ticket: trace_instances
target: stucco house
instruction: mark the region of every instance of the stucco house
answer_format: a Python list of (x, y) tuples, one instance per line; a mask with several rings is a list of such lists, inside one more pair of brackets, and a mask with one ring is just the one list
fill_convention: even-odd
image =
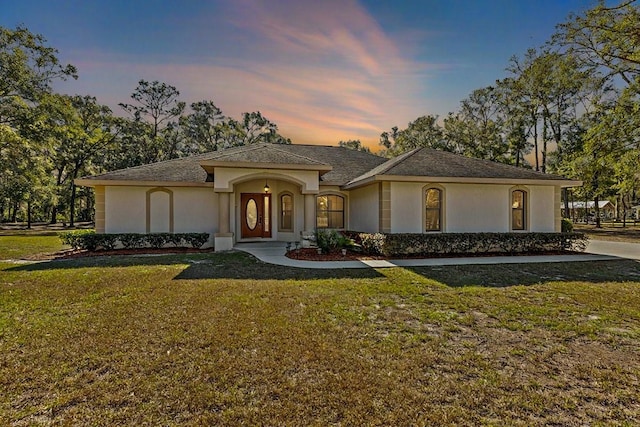
[(268, 240), (297, 241), (317, 228), (345, 229), (366, 232), (412, 233), (454, 232), (560, 232), (560, 188), (581, 185), (581, 182), (488, 161), (469, 158), (428, 148), (419, 148), (391, 159), (335, 146), (256, 144), (120, 170), (78, 179), (76, 184), (95, 188), (96, 230), (101, 233), (206, 232), (212, 236), (210, 243), (218, 251), (231, 249), (236, 242)]

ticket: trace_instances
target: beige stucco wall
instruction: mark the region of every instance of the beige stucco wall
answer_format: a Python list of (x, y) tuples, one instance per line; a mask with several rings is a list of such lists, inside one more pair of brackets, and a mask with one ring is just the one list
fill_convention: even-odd
[[(443, 232), (510, 232), (510, 193), (514, 185), (452, 184), (444, 184), (434, 183), (445, 189), (445, 202), (443, 224)], [(423, 233), (423, 191), (428, 184), (424, 183), (413, 183), (391, 182), (391, 233)], [(528, 231), (539, 232), (555, 232), (555, 186), (521, 186), (529, 192)]]
[(107, 186), (105, 189), (105, 233), (146, 233), (146, 192), (151, 187), (121, 187)]
[(379, 199), (379, 183), (366, 186), (354, 190), (350, 190), (348, 200), (350, 206), (349, 210), (350, 214), (349, 227), (352, 230), (366, 232), (378, 232), (379, 224), (379, 211), (378, 207)]
[[(213, 235), (217, 230), (217, 196), (211, 188), (173, 187), (163, 187), (173, 192), (173, 232), (177, 233), (196, 232), (206, 232), (211, 234), (211, 245), (213, 241)], [(147, 192), (156, 187), (107, 186), (105, 190), (105, 233), (145, 233), (147, 229)], [(155, 191), (149, 194), (150, 216), (150, 232), (169, 231), (169, 202), (170, 198), (168, 193), (163, 191)]]

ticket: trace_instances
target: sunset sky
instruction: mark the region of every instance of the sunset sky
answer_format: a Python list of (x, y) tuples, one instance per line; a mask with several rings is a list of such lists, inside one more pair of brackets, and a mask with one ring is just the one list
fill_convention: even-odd
[(21, 24), (47, 38), (50, 45), (58, 49), (60, 60), (78, 66), (79, 80), (55, 85), (58, 91), (73, 94), (90, 94), (122, 115), (118, 102), (130, 102), (130, 95), (140, 79), (162, 81), (177, 87), (185, 103), (212, 99), (226, 115), (238, 118), (243, 111), (259, 111), (279, 126), (280, 133), (298, 143), (337, 145), (338, 140), (359, 139), (376, 150), (379, 134), (395, 125), (402, 127), (419, 116), (430, 114), (442, 116), (457, 109), (459, 104), (472, 90), (492, 84), (506, 75), (504, 70), (511, 55), (523, 55), (527, 48), (540, 46), (551, 36), (557, 23), (564, 22), (570, 12), (578, 13), (596, 4), (590, 0), (467, 0), (413, 1), (290, 0), (286, 1), (232, 0), (194, 0), (172, 1), (146, 0), (13, 0), (0, 0), (0, 25), (11, 29)]

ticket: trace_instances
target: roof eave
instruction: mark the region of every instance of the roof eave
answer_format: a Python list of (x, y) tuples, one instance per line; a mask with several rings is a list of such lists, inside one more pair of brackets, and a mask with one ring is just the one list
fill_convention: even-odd
[(178, 181), (159, 181), (137, 180), (122, 180), (100, 179), (93, 179), (79, 178), (74, 180), (74, 183), (79, 186), (93, 187), (100, 186), (142, 186), (149, 187), (147, 186), (162, 187), (195, 187), (214, 188), (214, 182), (200, 182)]
[(323, 174), (333, 170), (332, 166), (324, 164), (309, 165), (305, 164), (272, 163), (268, 162), (239, 162), (213, 161), (212, 160), (200, 162), (200, 166), (208, 172), (213, 173), (216, 167), (252, 169), (265, 169), (304, 170), (317, 171)]
[(558, 179), (533, 179), (511, 178), (466, 177), (446, 177), (424, 176), (385, 175), (384, 175), (377, 175), (363, 179), (349, 182), (342, 187), (346, 190), (361, 187), (378, 181), (413, 182), (461, 183), (478, 184), (537, 185), (551, 185), (563, 188), (582, 186), (583, 182), (578, 180)]

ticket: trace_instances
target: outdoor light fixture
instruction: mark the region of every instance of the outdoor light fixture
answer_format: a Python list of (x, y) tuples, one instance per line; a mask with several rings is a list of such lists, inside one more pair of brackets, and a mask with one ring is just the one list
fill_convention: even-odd
[(268, 181), (265, 181), (264, 192), (267, 193), (269, 192), (270, 188), (268, 184)]

